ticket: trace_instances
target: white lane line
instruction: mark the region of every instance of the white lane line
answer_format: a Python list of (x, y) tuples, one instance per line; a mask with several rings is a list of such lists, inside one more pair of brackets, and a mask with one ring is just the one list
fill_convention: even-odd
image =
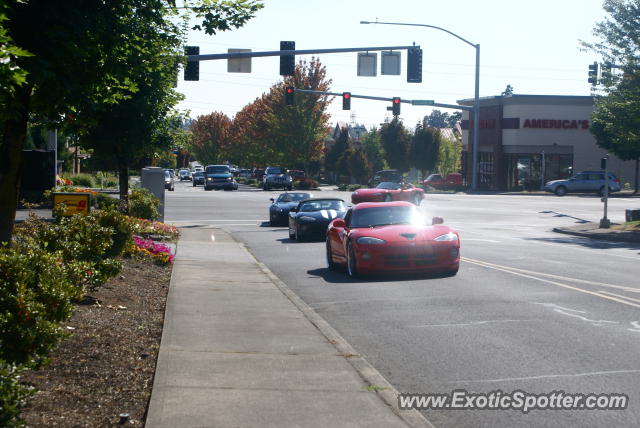
[(640, 370), (614, 370), (612, 371), (605, 371), (589, 372), (570, 374), (555, 374), (534, 376), (506, 378), (488, 379), (470, 379), (453, 381), (449, 383), (487, 383), (500, 382), (515, 381), (532, 380), (556, 378), (570, 378), (579, 377), (596, 376), (622, 374), (635, 374), (640, 373)]
[(495, 243), (499, 243), (500, 241), (488, 239), (472, 238), (464, 238), (464, 241), (477, 241)]
[(614, 301), (633, 307), (640, 308), (640, 304), (632, 303), (628, 301), (587, 290), (577, 287), (529, 275), (517, 272), (507, 267), (498, 267), (489, 265), (482, 262), (471, 261), (470, 259), (462, 258), (463, 261), (484, 267), (523, 277), (550, 284), (595, 296)]
[(636, 332), (640, 332), (640, 322), (636, 321), (634, 321), (630, 324), (634, 327), (632, 328), (626, 329), (629, 331)]
[(545, 320), (533, 319), (522, 319), (520, 320), (516, 319), (504, 319), (500, 320), (494, 320), (478, 321), (474, 321), (466, 323), (459, 323), (437, 324), (425, 324), (409, 325), (406, 327), (413, 328), (436, 327), (459, 327), (480, 325), (494, 323), (524, 322), (539, 322)]
[(590, 285), (619, 289), (630, 292), (640, 293), (640, 289), (635, 287), (618, 285), (605, 283), (586, 280), (557, 275), (534, 271), (512, 267), (499, 265), (488, 262), (463, 257), (462, 259), (481, 263), (492, 266), (509, 269), (511, 270), (528, 274), (537, 275), (565, 281), (582, 283)]
[(552, 303), (532, 302), (532, 303), (537, 305), (541, 305), (545, 307), (551, 307), (551, 308), (563, 310), (573, 312), (582, 313), (586, 313), (586, 311), (577, 310), (575, 309), (565, 308), (556, 304)]
[(640, 299), (637, 299), (626, 296), (620, 295), (613, 293), (607, 291), (599, 290), (599, 292), (603, 293), (617, 297), (623, 298), (625, 299), (639, 303), (640, 303)]

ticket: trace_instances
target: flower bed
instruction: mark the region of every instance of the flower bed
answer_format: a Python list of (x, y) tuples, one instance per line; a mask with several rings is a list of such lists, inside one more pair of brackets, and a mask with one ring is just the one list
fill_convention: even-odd
[(134, 257), (148, 258), (160, 265), (167, 265), (172, 263), (174, 259), (174, 255), (171, 253), (171, 249), (166, 245), (142, 238), (138, 236), (134, 236), (133, 241), (127, 251), (128, 254)]

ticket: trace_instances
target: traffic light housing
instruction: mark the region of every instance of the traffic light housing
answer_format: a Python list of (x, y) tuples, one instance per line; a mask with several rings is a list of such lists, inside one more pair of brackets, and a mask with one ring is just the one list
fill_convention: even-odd
[(407, 83), (422, 83), (422, 49), (416, 47), (408, 49), (407, 54)]
[(393, 97), (392, 102), (392, 112), (394, 116), (399, 116), (400, 114), (401, 98), (399, 97)]
[(589, 76), (588, 81), (590, 83), (594, 86), (597, 85), (598, 81), (597, 76), (598, 78), (598, 64), (599, 63), (595, 62), (593, 64), (588, 65), (589, 70), (588, 75)]
[(607, 157), (602, 157), (601, 160), (600, 169), (605, 170), (606, 170), (607, 164)]
[[(295, 69), (295, 55), (280, 55), (280, 75), (287, 76), (293, 76)], [(295, 41), (280, 41), (280, 50), (295, 50)]]
[[(185, 66), (184, 71), (184, 81), (199, 81), (199, 61), (188, 61)], [(199, 55), (199, 46), (185, 46), (185, 55)]]
[(343, 97), (343, 110), (350, 110), (351, 108), (351, 93), (349, 92), (343, 92), (342, 99)]
[(295, 89), (292, 87), (286, 87), (285, 90), (285, 99), (286, 105), (294, 105), (294, 97)]

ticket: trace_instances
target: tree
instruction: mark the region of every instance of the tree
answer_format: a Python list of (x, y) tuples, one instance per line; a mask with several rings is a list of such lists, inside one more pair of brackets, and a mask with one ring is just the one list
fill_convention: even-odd
[(424, 128), (445, 128), (449, 127), (448, 121), (449, 117), (448, 113), (444, 113), (439, 110), (435, 109), (430, 114), (424, 117), (423, 124)]
[(368, 180), (372, 173), (372, 167), (367, 158), (366, 154), (362, 148), (359, 147), (350, 151), (348, 161), (348, 165), (351, 176), (355, 178), (356, 182), (360, 184), (365, 184)]
[(640, 138), (638, 134), (640, 105), (640, 27), (638, 23), (640, 16), (640, 0), (604, 0), (603, 9), (609, 14), (604, 21), (597, 23), (593, 30), (593, 34), (598, 40), (594, 43), (581, 42), (583, 48), (599, 54), (605, 64), (613, 64), (621, 73), (607, 71), (599, 81), (599, 89), (604, 92), (604, 96), (595, 98), (595, 108), (590, 129), (600, 147), (612, 152), (622, 160), (636, 160), (635, 192), (639, 192), (640, 156)]
[(458, 139), (443, 138), (440, 145), (438, 156), (438, 161), (436, 165), (436, 170), (444, 176), (450, 173), (458, 172), (461, 167), (462, 144)]
[(389, 166), (402, 172), (407, 172), (409, 169), (409, 150), (411, 142), (411, 136), (400, 120), (396, 116), (392, 121), (383, 125), (380, 130), (382, 144), (385, 152), (386, 160)]
[(501, 94), (501, 96), (505, 97), (506, 96), (512, 96), (513, 94), (513, 87), (509, 84), (508, 83), (505, 89)]
[(361, 137), (362, 147), (369, 163), (370, 163), (373, 172), (385, 169), (385, 156), (381, 141), (380, 132), (374, 127)]
[(217, 164), (226, 160), (226, 154), (231, 143), (230, 130), (232, 122), (225, 114), (219, 112), (215, 112), (208, 115), (200, 116), (191, 124), (192, 141), (190, 146), (195, 158), (200, 162), (204, 164)]
[[(133, 81), (146, 63), (136, 64), (127, 62), (137, 53), (144, 59), (144, 44), (141, 36), (131, 31), (132, 17), (153, 19), (161, 13), (164, 21), (159, 27), (159, 33), (170, 26), (179, 32), (182, 41), (187, 27), (171, 23), (181, 16), (186, 23), (192, 13), (200, 20), (197, 29), (204, 29), (207, 34), (241, 26), (263, 5), (251, 0), (241, 0), (226, 2), (188, 1), (184, 8), (176, 8), (175, 2), (163, 0), (134, 0), (115, 2), (88, 2), (77, 0), (54, 2), (43, 0), (4, 0), (0, 6), (0, 117), (0, 240), (10, 242), (17, 207), (22, 148), (24, 144), (29, 117), (38, 117), (54, 126), (59, 125), (64, 116), (79, 111), (78, 106), (93, 105), (99, 107), (129, 98), (139, 89)], [(96, 118), (89, 118), (89, 110), (83, 109), (86, 120), (97, 122)], [(153, 74), (153, 67), (144, 71)]]
[(418, 125), (413, 136), (410, 151), (410, 165), (421, 171), (422, 180), (426, 178), (426, 171), (432, 171), (435, 167), (438, 160), (438, 156), (442, 139), (439, 129), (435, 128), (425, 128), (420, 125)]
[(325, 170), (330, 171), (335, 173), (339, 173), (340, 169), (338, 165), (338, 161), (348, 152), (349, 148), (349, 136), (347, 128), (342, 128), (338, 137), (336, 141), (330, 147), (328, 151), (325, 155)]

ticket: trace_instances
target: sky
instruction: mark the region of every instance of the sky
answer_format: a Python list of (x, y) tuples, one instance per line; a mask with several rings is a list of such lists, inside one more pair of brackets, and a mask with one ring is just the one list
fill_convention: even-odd
[[(359, 21), (375, 21), (434, 25), (446, 29), (475, 44), (480, 44), (480, 97), (500, 95), (509, 83), (516, 94), (557, 95), (589, 95), (591, 86), (588, 82), (588, 65), (599, 59), (595, 54), (581, 50), (579, 40), (594, 41), (593, 27), (606, 17), (601, 0), (459, 0), (452, 2), (425, 0), (265, 0), (264, 7), (243, 27), (212, 36), (196, 31), (189, 32), (188, 45), (200, 46), (200, 54), (226, 53), (229, 48), (251, 49), (255, 51), (279, 50), (280, 41), (295, 41), (297, 49), (351, 48), (420, 45), (423, 51), (423, 83), (406, 83), (406, 51), (401, 51), (401, 76), (380, 75), (380, 56), (378, 52), (378, 75), (374, 77), (357, 76), (357, 53), (322, 54), (316, 55), (327, 70), (327, 78), (332, 79), (331, 92), (392, 98), (433, 100), (438, 103), (456, 104), (457, 100), (473, 98), (476, 49), (445, 32), (430, 28), (389, 25), (362, 25)], [(187, 97), (177, 106), (181, 110), (188, 110), (192, 118), (215, 112), (225, 113), (230, 118), (281, 80), (279, 73), (279, 57), (252, 58), (252, 73), (227, 73), (227, 59), (200, 62), (200, 80), (195, 82), (179, 80), (177, 89)], [(342, 110), (342, 97), (335, 97), (328, 110), (332, 127), (338, 121), (362, 124), (368, 128), (378, 126), (390, 117), (389, 102), (352, 98), (350, 111)], [(400, 119), (411, 129), (435, 108), (402, 103)], [(437, 108), (443, 112), (454, 113), (452, 109)], [(296, 61), (311, 57), (297, 56)]]

